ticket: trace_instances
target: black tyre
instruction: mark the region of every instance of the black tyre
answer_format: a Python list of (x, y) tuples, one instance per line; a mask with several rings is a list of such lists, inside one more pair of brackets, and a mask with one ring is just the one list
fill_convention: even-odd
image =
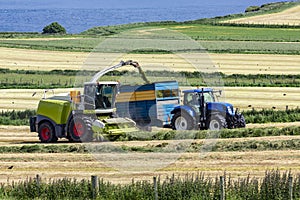
[(79, 116), (75, 117), (73, 117), (70, 122), (68, 129), (68, 137), (69, 141), (74, 142), (88, 142), (92, 141), (93, 137), (92, 126), (91, 120), (87, 117)]
[(220, 114), (215, 114), (210, 116), (207, 124), (207, 129), (212, 130), (220, 130), (224, 128), (227, 128), (227, 123), (225, 117)]
[(238, 114), (236, 118), (237, 118), (236, 121), (236, 127), (239, 128), (245, 128), (246, 126), (246, 122), (244, 116), (242, 114)]
[(38, 131), (38, 135), (41, 142), (44, 143), (56, 142), (59, 139), (56, 136), (54, 127), (52, 125), (50, 122), (42, 122), (39, 126)]
[(185, 112), (176, 112), (172, 118), (171, 123), (171, 125), (173, 130), (191, 130), (195, 129), (195, 121), (192, 116), (191, 116)]

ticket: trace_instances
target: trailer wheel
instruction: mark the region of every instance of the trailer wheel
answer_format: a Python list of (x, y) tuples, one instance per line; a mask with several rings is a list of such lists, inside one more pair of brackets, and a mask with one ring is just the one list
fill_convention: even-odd
[(92, 126), (90, 120), (88, 120), (88, 118), (80, 116), (76, 117), (73, 117), (73, 119), (71, 119), (68, 130), (69, 136), (68, 134), (69, 141), (74, 142), (88, 142), (92, 141), (93, 137)]
[(38, 135), (41, 142), (44, 143), (56, 142), (58, 139), (55, 134), (54, 128), (51, 123), (47, 122), (44, 122), (40, 124), (38, 130)]
[(190, 130), (194, 129), (195, 125), (195, 120), (189, 115), (185, 112), (176, 112), (172, 118), (171, 123), (173, 131), (174, 130)]
[(223, 117), (223, 116), (219, 114), (217, 114), (210, 116), (209, 119), (207, 126), (207, 129), (212, 130), (220, 130), (224, 128), (227, 128), (227, 123), (225, 117)]

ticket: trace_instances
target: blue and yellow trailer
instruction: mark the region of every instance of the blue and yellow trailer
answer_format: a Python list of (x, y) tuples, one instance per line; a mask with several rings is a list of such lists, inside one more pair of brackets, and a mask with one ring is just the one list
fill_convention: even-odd
[(157, 82), (149, 84), (141, 85), (134, 85), (136, 86), (126, 85), (120, 86), (119, 91), (116, 100), (116, 106), (117, 114), (121, 117), (126, 117), (130, 118), (136, 122), (140, 126), (153, 126), (166, 127), (170, 126), (172, 117), (171, 111), (180, 104), (179, 87), (177, 81), (166, 81), (164, 82)]

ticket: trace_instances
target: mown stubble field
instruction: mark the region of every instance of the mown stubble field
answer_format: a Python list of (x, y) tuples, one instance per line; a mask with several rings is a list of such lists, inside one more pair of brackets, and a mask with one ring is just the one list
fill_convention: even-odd
[[(230, 174), (233, 178), (244, 177), (249, 174), (258, 177), (264, 176), (265, 170), (277, 169), (284, 170), (290, 170), (294, 173), (300, 172), (299, 164), (300, 154), (300, 150), (254, 151), (224, 152), (202, 152), (190, 153), (186, 152), (176, 153), (97, 153), (8, 153), (1, 153), (0, 156), (0, 182), (5, 183), (13, 181), (23, 180), (27, 178), (34, 177), (38, 174), (45, 180), (63, 178), (89, 179), (91, 175), (95, 175), (115, 183), (129, 183), (133, 178), (136, 180), (151, 180), (154, 175), (159, 175), (163, 177), (174, 174), (183, 176), (188, 173), (194, 173), (203, 172), (207, 175), (214, 177), (225, 173)], [(24, 126), (17, 127), (13, 126), (0, 126), (0, 144), (7, 147), (33, 145), (72, 145), (63, 140), (56, 144), (40, 144), (35, 133), (30, 133), (28, 127)], [(172, 141), (133, 141), (129, 142), (115, 142), (103, 144), (116, 147), (125, 146), (138, 146), (157, 145), (165, 143), (171, 143)], [(278, 136), (276, 137), (263, 137), (254, 139), (260, 141), (283, 140), (299, 139), (299, 136)], [(243, 141), (252, 140), (255, 138), (239, 138), (237, 139), (224, 139), (218, 141)], [(158, 169), (154, 167), (153, 162), (157, 162)], [(203, 142), (200, 140), (193, 140), (194, 143)], [(95, 145), (92, 143), (87, 144), (76, 144), (79, 145)], [(143, 166), (152, 163), (152, 168), (148, 166)], [(7, 169), (12, 165), (13, 169)]]
[(241, 24), (245, 23), (248, 24), (275, 24), (294, 25), (300, 25), (300, 6), (296, 6), (289, 9), (283, 11), (279, 13), (267, 14), (249, 17), (246, 18), (236, 19), (225, 21), (227, 22)]
[[(248, 110), (253, 108), (258, 109), (266, 108), (269, 109), (273, 108), (281, 110), (286, 109), (287, 105), (290, 109), (299, 107), (300, 95), (299, 88), (270, 87), (223, 87), (223, 96), (225, 97), (219, 100), (232, 103), (234, 107), (243, 110)], [(36, 110), (38, 105), (39, 100), (43, 97), (43, 89), (0, 89), (0, 110), (6, 111), (7, 110), (22, 110), (29, 109)], [(61, 93), (67, 93), (76, 88), (67, 88), (65, 89), (57, 89), (51, 90), (46, 93), (46, 98)], [(35, 96), (31, 96), (34, 92), (38, 92)], [(188, 89), (185, 87), (181, 89)]]
[[(226, 74), (298, 74), (299, 70), (298, 65), (300, 61), (300, 55), (285, 55), (263, 54), (218, 54), (210, 53), (206, 55), (198, 55), (192, 54), (183, 58), (175, 54), (127, 54), (127, 55), (111, 53), (92, 54), (80, 52), (47, 51), (43, 50), (34, 50), (7, 48), (0, 48), (0, 68), (6, 68), (16, 70), (44, 70), (48, 71), (57, 69), (62, 70), (68, 70), (89, 69), (98, 70), (118, 62), (123, 59), (130, 59), (138, 61), (142, 67), (146, 65), (146, 71), (148, 66), (153, 70), (162, 70), (171, 69), (175, 71), (194, 71), (195, 67), (199, 70), (205, 71), (207, 66), (214, 65), (216, 71), (222, 72)], [(191, 63), (200, 65), (194, 67), (187, 63), (184, 59), (188, 59)]]

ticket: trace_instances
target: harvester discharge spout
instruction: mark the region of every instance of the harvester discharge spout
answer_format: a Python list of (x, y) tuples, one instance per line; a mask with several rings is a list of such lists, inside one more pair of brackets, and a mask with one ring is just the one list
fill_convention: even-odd
[(138, 69), (138, 71), (141, 76), (141, 77), (146, 84), (150, 84), (150, 82), (147, 78), (144, 71), (143, 71), (141, 67), (137, 61), (127, 60), (129, 61), (122, 61), (118, 64), (114, 66), (110, 67), (108, 67), (102, 70), (93, 76), (90, 82), (94, 82), (98, 81), (101, 77), (111, 71), (115, 70), (124, 66), (130, 65)]

